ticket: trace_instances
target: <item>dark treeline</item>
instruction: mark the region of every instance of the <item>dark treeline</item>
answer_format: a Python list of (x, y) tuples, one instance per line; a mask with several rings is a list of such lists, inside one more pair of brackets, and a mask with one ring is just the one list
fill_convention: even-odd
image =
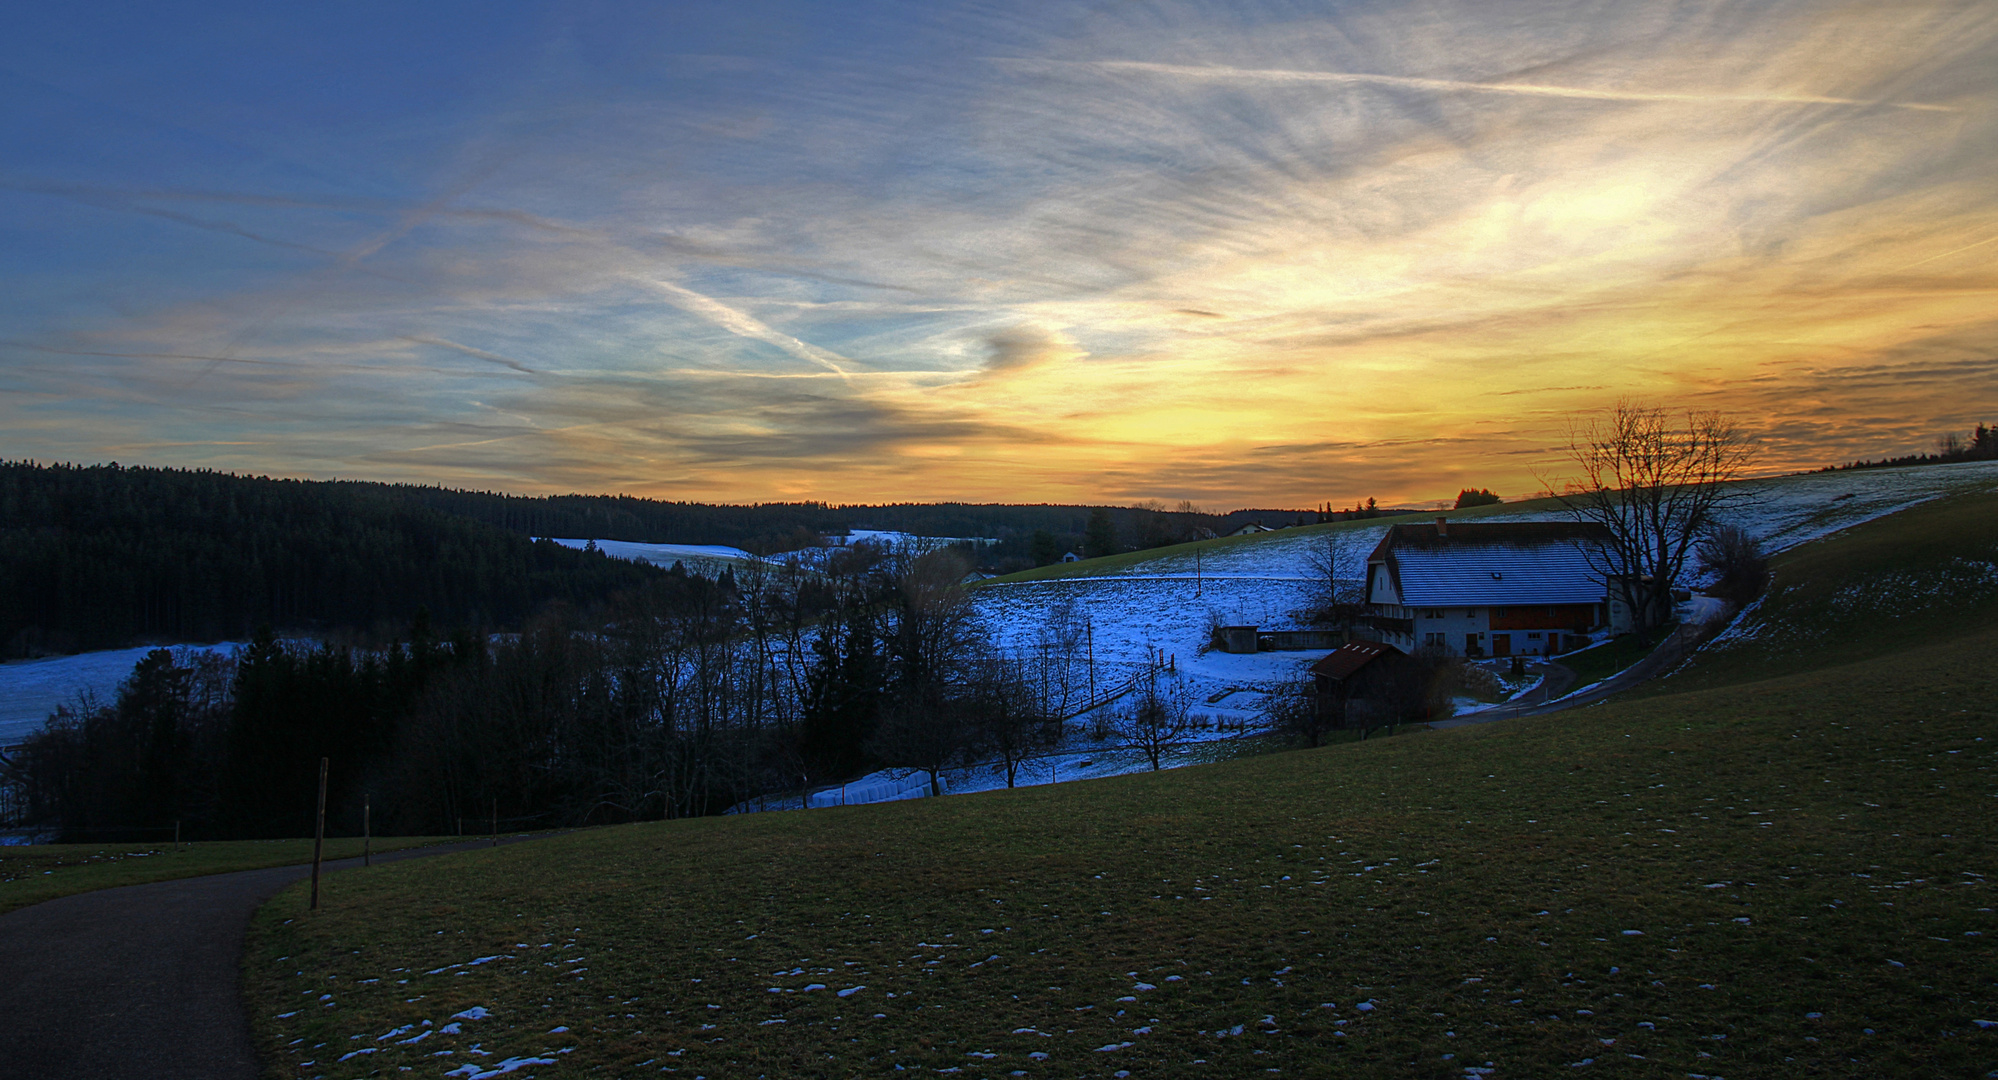
[(976, 620), (959, 581), (967, 566), (952, 549), (920, 556), (864, 545), (840, 553), (824, 571), (758, 566), (714, 580), (667, 571), (589, 617), (572, 608), (551, 607), (517, 634), (436, 639), (421, 620), (397, 640), (369, 648), (285, 642), (264, 631), (232, 661), (156, 649), (108, 701), (63, 710), (10, 756), (24, 822), (75, 840), (160, 836), (176, 821), (190, 839), (306, 835), (320, 757), (330, 759), (329, 821), (334, 832), (357, 833), (366, 797), (378, 832), (428, 835), (483, 828), (494, 813), (505, 827), (547, 827), (713, 814), (747, 800), (890, 766), (935, 770), (995, 754), (1010, 768), (1060, 735), (1061, 719), (1082, 705), (1087, 682), (1077, 664), (1081, 621), (1057, 616), (1023, 654), (1002, 658)]
[(243, 637), (262, 624), (286, 633), (383, 632), (425, 607), (440, 624), (512, 628), (554, 601), (587, 606), (658, 573), (648, 566), (605, 559), (529, 538), (550, 537), (734, 545), (765, 553), (791, 550), (855, 528), (998, 539), (974, 552), (981, 569), (1004, 572), (1052, 562), (1067, 552), (1106, 554), (1224, 534), (1252, 521), (1269, 526), (1304, 524), (1373, 510), (1244, 510), (1212, 515), (1192, 507), (927, 504), (840, 506), (809, 502), (724, 507), (610, 496), (527, 497), (365, 482), (277, 480), (194, 470), (0, 463), (0, 657), (68, 652), (148, 641), (209, 641)]
[(428, 507), (381, 485), (272, 480), (184, 470), (0, 463), (0, 654), (17, 656), (116, 646), (144, 640), (207, 641), (244, 637), (260, 624), (300, 633), (406, 624), (425, 607), (445, 625), (514, 626), (552, 602), (586, 605), (660, 575), (656, 568), (572, 550)]
[(532, 536), (605, 539), (651, 543), (724, 544), (767, 555), (800, 549), (855, 530), (882, 530), (928, 537), (981, 538), (998, 542), (976, 548), (974, 554), (980, 569), (1003, 573), (1052, 562), (1070, 550), (1082, 555), (1150, 548), (1227, 534), (1250, 523), (1279, 528), (1377, 512), (1360, 506), (1350, 511), (1255, 509), (1210, 513), (1185, 502), (1172, 506), (1154, 500), (1127, 507), (1045, 504), (903, 503), (882, 505), (845, 505), (817, 502), (722, 505), (660, 501), (621, 496), (521, 496), (427, 488), (398, 488), (425, 505)]
[(1273, 526), (1318, 521), (1315, 511), (1245, 509), (1213, 514), (1183, 503), (1174, 508), (1155, 501), (1127, 507), (1044, 504), (903, 503), (880, 505), (847, 505), (813, 502), (724, 505), (663, 501), (611, 495), (522, 496), (431, 488), (397, 487), (408, 497), (434, 508), (531, 536), (609, 539), (649, 543), (726, 544), (763, 554), (792, 550), (854, 529), (904, 532), (921, 536), (1014, 540), (1042, 531), (1061, 537), (1081, 538), (1092, 512), (1104, 512), (1130, 546), (1149, 546), (1230, 531), (1252, 521)]
[(1966, 437), (1951, 433), (1937, 438), (1934, 452), (1883, 458), (1877, 461), (1861, 460), (1837, 466), (1828, 466), (1820, 472), (1899, 467), (1987, 460), (1998, 460), (1998, 429), (1981, 423)]

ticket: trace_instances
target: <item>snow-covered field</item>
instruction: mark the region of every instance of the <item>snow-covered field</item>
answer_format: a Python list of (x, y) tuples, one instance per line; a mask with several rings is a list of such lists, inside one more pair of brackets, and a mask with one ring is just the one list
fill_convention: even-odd
[[(40, 727), (58, 705), (73, 704), (86, 695), (105, 702), (114, 696), (118, 684), (128, 677), (139, 660), (157, 646), (145, 646), (0, 664), (0, 747), (15, 744)], [(232, 652), (237, 646), (231, 642), (216, 645), (191, 647), (198, 651)]]
[[(1090, 577), (988, 584), (973, 591), (977, 608), (1002, 648), (1028, 653), (1037, 632), (1066, 604), (1090, 626), (1098, 674), (1140, 670), (1154, 650), (1172, 658), (1193, 692), (1197, 710), (1233, 720), (1252, 718), (1261, 701), (1256, 684), (1296, 678), (1320, 653), (1201, 654), (1211, 621), (1277, 627), (1297, 625), (1292, 613), (1306, 603), (1313, 559), (1332, 539), (1342, 576), (1362, 576), (1365, 559), (1387, 530), (1385, 523), (1330, 532), (1283, 530), (1201, 554), (1197, 572), (1193, 554), (1164, 555)], [(1998, 487), (1998, 461), (1962, 464), (1800, 475), (1745, 482), (1722, 518), (1762, 538), (1770, 554), (1935, 498)], [(1561, 520), (1560, 511), (1483, 514), (1481, 521)], [(1242, 687), (1213, 707), (1203, 704), (1212, 694)]]
[(746, 550), (722, 545), (655, 544), (610, 540), (596, 540), (568, 538), (546, 538), (559, 545), (579, 550), (585, 549), (593, 541), (607, 556), (669, 567), (679, 561), (691, 567), (712, 562), (721, 563), (751, 561), (757, 558)]

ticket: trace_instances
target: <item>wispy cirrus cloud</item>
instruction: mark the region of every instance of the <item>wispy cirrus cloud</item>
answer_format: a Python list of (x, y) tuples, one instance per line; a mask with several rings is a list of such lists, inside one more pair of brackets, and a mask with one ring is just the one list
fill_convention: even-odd
[[(1806, 464), (1924, 446), (1934, 429), (1997, 409), (1990, 245), (1997, 238), (1998, 12), (1974, 0), (1883, 6), (1828, 0), (1705, 0), (1605, 7), (1398, 0), (1311, 7), (1160, 2), (1006, 10), (941, 6), (917, 22), (868, 3), (822, 15), (756, 0), (755, 25), (811, 25), (809, 35), (727, 34), (664, 10), (623, 9), (597, 29), (502, 18), (482, 55), (439, 25), (314, 43), (329, 66), (265, 70), (245, 51), (218, 24), (160, 28), (114, 70), (46, 35), (0, 43), (0, 61), (80, 100), (118, 93), (116, 116), (28, 94), (0, 136), (21, 149), (0, 187), (0, 222), (18, 242), (0, 254), (0, 422), (15, 454), (94, 460), (115, 447), (156, 446), (164, 463), (698, 498), (1157, 498), (1268, 504), (1437, 497), (1464, 485), (1530, 488), (1568, 418), (1624, 395), (1742, 409), (1769, 437), (1773, 464)], [(476, 73), (504, 68), (532, 76), (488, 86)]]
[(1951, 113), (1959, 109), (1950, 105), (1775, 92), (1680, 92), (1571, 86), (1503, 81), (1479, 82), (1370, 73), (1248, 68), (1111, 60), (1073, 62), (1020, 60), (1014, 62), (1028, 68), (1066, 62), (1111, 73), (1131, 73), (1202, 81), (1377, 86), (1447, 93), (1474, 93), (1598, 101), (1695, 104), (1765, 104), (1881, 107)]

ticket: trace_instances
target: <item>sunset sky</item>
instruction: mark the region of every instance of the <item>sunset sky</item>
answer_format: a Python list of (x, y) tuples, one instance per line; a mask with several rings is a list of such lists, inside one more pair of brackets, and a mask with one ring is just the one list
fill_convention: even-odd
[(1928, 449), (1937, 435), (1998, 419), (1998, 3), (1667, 2), (1089, 3), (425, 3), (417, 4), (18, 4), (0, 22), (0, 456), (707, 500), (1194, 502), (1213, 508), (1436, 500), (1468, 485), (1526, 494), (1557, 473), (1570, 424), (1624, 397), (1735, 414), (1761, 440), (1766, 471)]

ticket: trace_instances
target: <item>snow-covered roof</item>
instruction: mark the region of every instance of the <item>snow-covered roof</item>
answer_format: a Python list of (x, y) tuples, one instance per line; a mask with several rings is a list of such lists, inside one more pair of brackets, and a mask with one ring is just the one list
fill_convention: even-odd
[(1597, 603), (1603, 601), (1606, 587), (1583, 549), (1599, 539), (1589, 527), (1554, 522), (1527, 523), (1461, 523), (1440, 529), (1435, 525), (1396, 525), (1384, 536), (1370, 561), (1385, 564), (1394, 578), (1402, 605), (1413, 607), (1498, 606)]

